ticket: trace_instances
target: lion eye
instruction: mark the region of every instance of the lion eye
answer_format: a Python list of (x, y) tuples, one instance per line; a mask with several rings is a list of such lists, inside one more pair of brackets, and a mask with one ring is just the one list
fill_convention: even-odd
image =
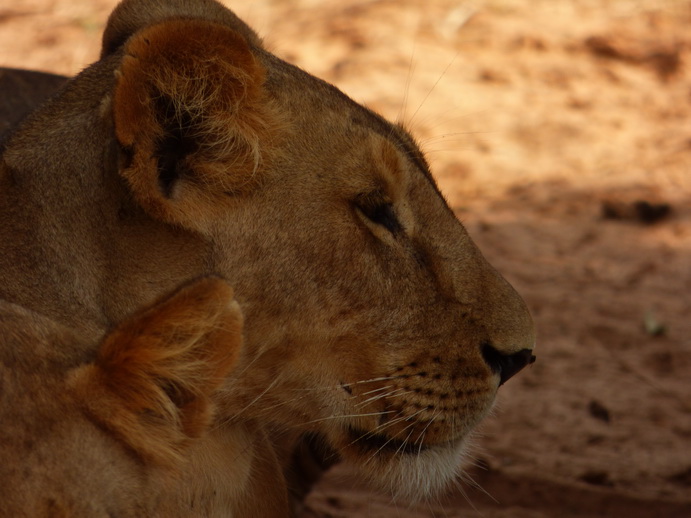
[(392, 203), (377, 203), (373, 204), (363, 203), (358, 205), (359, 210), (372, 222), (385, 228), (394, 235), (402, 230), (402, 226), (396, 216)]

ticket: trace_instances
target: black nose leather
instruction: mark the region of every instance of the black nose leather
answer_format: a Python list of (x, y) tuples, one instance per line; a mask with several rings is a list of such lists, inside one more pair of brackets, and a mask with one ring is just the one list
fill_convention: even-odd
[(504, 354), (495, 349), (492, 345), (485, 343), (482, 347), (482, 353), (483, 357), (492, 370), (500, 375), (500, 386), (526, 366), (535, 362), (536, 358), (528, 348), (512, 354)]

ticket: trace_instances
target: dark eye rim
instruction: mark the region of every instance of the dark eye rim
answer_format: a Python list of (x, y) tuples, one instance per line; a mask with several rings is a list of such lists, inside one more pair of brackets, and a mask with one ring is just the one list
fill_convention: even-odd
[(398, 234), (404, 230), (396, 215), (393, 203), (385, 200), (379, 195), (361, 195), (355, 201), (355, 206), (362, 214), (374, 224), (384, 227), (392, 234)]

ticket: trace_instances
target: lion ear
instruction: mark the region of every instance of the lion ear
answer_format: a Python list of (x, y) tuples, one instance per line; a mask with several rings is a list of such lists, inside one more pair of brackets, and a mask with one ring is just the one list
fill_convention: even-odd
[(132, 316), (105, 337), (94, 364), (80, 367), (71, 381), (90, 416), (144, 458), (162, 465), (171, 465), (178, 461), (190, 439), (202, 435), (210, 424), (213, 412), (212, 396), (219, 388), (238, 360), (242, 343), (242, 314), (228, 284), (217, 278), (204, 278), (179, 290), (171, 296)]
[(260, 170), (265, 158), (261, 144), (269, 141), (277, 126), (277, 118), (263, 88), (266, 72), (243, 35), (225, 26), (201, 20), (175, 19), (150, 26), (136, 33), (126, 42), (113, 99), (113, 116), (116, 136), (124, 152), (122, 171), (140, 205), (158, 220), (202, 229), (225, 209), (233, 195), (241, 194), (252, 188), (261, 177)]
[(215, 0), (124, 0), (118, 4), (109, 17), (103, 34), (101, 58), (111, 55), (126, 42), (128, 38), (144, 27), (172, 18), (189, 18), (202, 19), (225, 25), (238, 31), (253, 44), (259, 45), (261, 41), (257, 34), (231, 11)]

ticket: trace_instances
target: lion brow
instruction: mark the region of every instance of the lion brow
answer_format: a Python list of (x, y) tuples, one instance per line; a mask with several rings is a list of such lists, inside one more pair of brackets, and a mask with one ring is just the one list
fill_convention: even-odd
[(392, 124), (375, 112), (363, 106), (357, 105), (358, 114), (351, 117), (351, 121), (356, 124), (372, 130), (390, 142), (414, 164), (418, 170), (420, 170), (439, 195), (442, 196), (440, 191), (422, 151), (416, 143), (414, 139), (402, 125), (398, 124)]

